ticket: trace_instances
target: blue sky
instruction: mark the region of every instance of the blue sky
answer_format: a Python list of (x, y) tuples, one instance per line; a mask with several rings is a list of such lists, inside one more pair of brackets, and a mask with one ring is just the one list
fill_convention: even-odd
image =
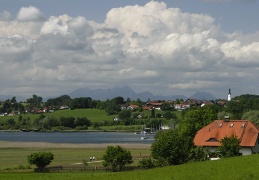
[(110, 88), (127, 85), (137, 92), (149, 91), (155, 94), (175, 95), (179, 94), (190, 96), (198, 91), (205, 91), (211, 93), (217, 98), (227, 98), (228, 88), (232, 89), (232, 95), (249, 94), (258, 94), (258, 82), (257, 78), (259, 65), (259, 25), (258, 21), (259, 13), (259, 0), (194, 0), (190, 1), (176, 0), (154, 1), (136, 0), (130, 1), (104, 0), (87, 1), (79, 0), (43, 0), (0, 0), (0, 65), (2, 69), (0, 73), (0, 95), (19, 95), (27, 97), (36, 94), (44, 97), (69, 93), (75, 89), (85, 87), (93, 89), (102, 88)]
[[(190, 1), (182, 0), (166, 0), (164, 1), (156, 1), (159, 2), (165, 2), (168, 7), (176, 8), (180, 8), (183, 12), (194, 13), (199, 13), (208, 14), (215, 18), (217, 22), (221, 25), (222, 29), (229, 32), (237, 31), (250, 32), (254, 32), (258, 30), (259, 26), (258, 20), (259, 14), (259, 0), (194, 0)], [(146, 0), (133, 0), (129, 1), (107, 0), (96, 0), (92, 1), (86, 0), (74, 0), (72, 3), (71, 0), (54, 0), (56, 1), (48, 0), (33, 0), (1, 0), (1, 5), (0, 10), (3, 11), (5, 10), (10, 12), (15, 15), (19, 11), (21, 7), (34, 6), (40, 9), (47, 16), (55, 15), (56, 16), (63, 14), (68, 14), (71, 16), (83, 16), (90, 20), (95, 21), (100, 23), (104, 21), (107, 13), (110, 9), (115, 8), (123, 7), (129, 5), (143, 5), (150, 1)]]

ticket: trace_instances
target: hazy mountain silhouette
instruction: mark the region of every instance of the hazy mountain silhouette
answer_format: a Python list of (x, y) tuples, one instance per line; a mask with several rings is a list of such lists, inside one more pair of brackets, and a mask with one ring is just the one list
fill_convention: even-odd
[(104, 101), (102, 100), (112, 99), (119, 96), (123, 97), (126, 101), (127, 98), (130, 98), (132, 100), (137, 100), (138, 98), (143, 101), (147, 101), (148, 99), (153, 100), (170, 100), (181, 99), (186, 100), (187, 98), (186, 96), (180, 95), (165, 96), (161, 95), (154, 95), (148, 91), (144, 92), (137, 93), (133, 91), (130, 87), (126, 86), (122, 86), (124, 87), (116, 87), (112, 89), (98, 89), (92, 90), (88, 88), (80, 88), (75, 90), (68, 95), (72, 98), (85, 97), (90, 97), (93, 99), (99, 100)]
[(215, 100), (216, 98), (212, 95), (210, 93), (202, 92), (197, 92), (190, 97), (191, 99), (204, 100)]
[[(73, 100), (73, 98), (86, 97), (90, 97), (95, 100), (99, 100), (103, 101), (108, 99), (112, 99), (119, 96), (123, 97), (125, 99), (130, 98), (132, 100), (137, 100), (138, 98), (142, 101), (153, 100), (171, 100), (182, 99), (184, 100), (188, 99), (186, 96), (182, 95), (173, 95), (169, 96), (159, 95), (153, 95), (151, 92), (147, 91), (138, 93), (134, 92), (131, 88), (127, 86), (122, 86), (124, 87), (117, 87), (110, 89), (95, 89), (93, 90), (89, 88), (82, 88), (76, 89), (69, 94), (66, 95), (69, 95)], [(191, 96), (190, 98), (200, 100), (215, 100), (216, 98), (212, 95), (208, 93), (204, 92), (197, 92)], [(12, 95), (0, 95), (0, 101), (4, 101), (13, 97)], [(25, 98), (20, 96), (16, 96), (16, 98), (17, 102), (24, 101), (29, 98)], [(51, 97), (47, 97), (43, 98), (44, 103), (45, 102), (50, 98), (55, 98), (60, 96)], [(61, 96), (62, 94), (59, 95)]]

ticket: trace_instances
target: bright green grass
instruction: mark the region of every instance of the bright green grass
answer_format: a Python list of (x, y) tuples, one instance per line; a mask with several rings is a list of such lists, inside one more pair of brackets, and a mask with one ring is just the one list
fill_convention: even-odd
[[(54, 159), (51, 163), (51, 165), (55, 166), (56, 165), (60, 165), (65, 166), (83, 162), (83, 160), (87, 160), (88, 161), (90, 156), (95, 156), (97, 160), (98, 159), (101, 159), (105, 151), (105, 148), (97, 148), (93, 149), (77, 148), (72, 149), (68, 148), (61, 148), (63, 149), (55, 148), (48, 148), (44, 149), (40, 148), (0, 148), (0, 171), (6, 169), (14, 169), (21, 165), (25, 167), (29, 165), (27, 161), (27, 156), (31, 154), (32, 153), (40, 151), (48, 151), (53, 153), (54, 155)], [(131, 148), (133, 149), (129, 149), (132, 155), (135, 160), (139, 159), (140, 156), (150, 156), (150, 150), (148, 149), (137, 149)], [(31, 167), (34, 168), (34, 166)]]
[(100, 180), (105, 179), (121, 179), (125, 180), (129, 179), (136, 180), (161, 180), (167, 180), (171, 179), (178, 180), (208, 180), (206, 179), (215, 180), (259, 180), (259, 155), (252, 155), (250, 156), (246, 156), (224, 159), (216, 161), (211, 161), (191, 163), (177, 166), (166, 167), (162, 168), (157, 168), (149, 170), (137, 170), (129, 172), (112, 173), (100, 172), (92, 173), (94, 172), (60, 173), (7, 173), (0, 173), (0, 179), (24, 179), (28, 180), (33, 179), (53, 179), (58, 180), (77, 179), (96, 179)]

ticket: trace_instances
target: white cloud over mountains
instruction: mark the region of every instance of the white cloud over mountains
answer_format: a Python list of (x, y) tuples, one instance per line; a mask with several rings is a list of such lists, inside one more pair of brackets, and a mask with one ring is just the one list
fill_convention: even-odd
[(178, 94), (189, 95), (200, 90), (209, 92), (218, 97), (222, 97), (228, 92), (228, 88), (236, 89), (237, 93), (257, 93), (257, 80), (259, 64), (259, 43), (258, 34), (244, 34), (238, 33), (228, 34), (223, 32), (212, 16), (204, 14), (192, 14), (183, 12), (177, 8), (168, 8), (166, 4), (151, 1), (143, 6), (129, 6), (111, 9), (107, 14), (106, 22), (101, 24), (87, 20), (87, 17), (72, 17), (66, 14), (58, 16), (44, 17), (43, 13), (35, 7), (22, 7), (15, 18), (8, 12), (0, 12), (0, 79), (1, 85), (0, 94), (7, 94), (31, 96), (33, 94), (44, 96), (65, 94), (79, 87), (100, 88), (106, 88), (127, 85), (138, 91), (150, 91), (155, 94), (164, 94), (169, 95)]

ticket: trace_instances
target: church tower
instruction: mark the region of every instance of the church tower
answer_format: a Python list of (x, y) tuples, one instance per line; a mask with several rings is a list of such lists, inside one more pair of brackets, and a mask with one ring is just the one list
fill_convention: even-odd
[(229, 89), (228, 98), (228, 99), (226, 100), (231, 101), (231, 89)]

